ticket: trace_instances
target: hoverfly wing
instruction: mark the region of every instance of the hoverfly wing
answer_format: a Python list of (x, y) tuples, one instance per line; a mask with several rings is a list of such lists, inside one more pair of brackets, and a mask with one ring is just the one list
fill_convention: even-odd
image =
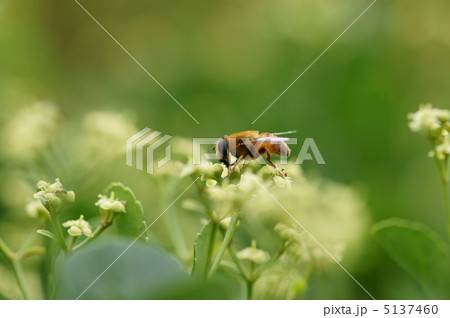
[(260, 137), (256, 139), (256, 142), (260, 143), (261, 142), (271, 142), (269, 143), (284, 142), (289, 141), (290, 138), (284, 137)]

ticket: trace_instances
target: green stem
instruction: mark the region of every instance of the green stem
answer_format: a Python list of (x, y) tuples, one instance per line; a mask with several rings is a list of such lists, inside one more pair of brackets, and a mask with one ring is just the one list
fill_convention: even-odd
[(36, 238), (37, 236), (37, 232), (35, 231), (33, 231), (29, 236), (25, 242), (22, 245), (18, 251), (18, 254), (23, 254), (24, 251), (30, 248), (32, 244)]
[[(228, 252), (231, 258), (242, 277), (247, 282), (249, 275), (246, 270), (244, 265), (243, 265), (241, 261), (237, 256), (235, 251), (231, 244), (229, 244), (228, 248)], [(221, 229), (224, 236), (225, 235), (225, 231), (222, 227)]]
[(106, 229), (110, 226), (112, 225), (113, 221), (117, 214), (116, 213), (112, 213), (108, 220), (105, 221), (99, 225), (95, 231), (94, 231), (92, 236), (87, 238), (83, 241), (71, 249), (73, 251), (78, 249), (84, 246), (93, 240), (97, 237)]
[(220, 265), (220, 264), (225, 252), (229, 245), (236, 229), (239, 217), (239, 213), (238, 212), (234, 212), (227, 230), (223, 241), (215, 258), (210, 270), (208, 274), (208, 278), (210, 278), (216, 271)]
[(450, 239), (450, 211), (449, 206), (448, 189), (448, 185), (447, 187), (448, 182), (447, 178), (448, 166), (448, 157), (445, 157), (443, 164), (443, 173), (445, 177), (444, 176), (443, 188), (444, 206), (446, 217), (448, 238)]
[(69, 249), (63, 233), (62, 230), (60, 223), (59, 216), (57, 215), (53, 215), (52, 213), (52, 217), (51, 217), (54, 228), (61, 247), (66, 253)]
[(37, 255), (45, 255), (46, 251), (45, 247), (41, 246), (33, 246), (35, 247), (31, 247), (21, 252), (20, 257), (22, 259)]
[(214, 249), (214, 244), (216, 236), (217, 230), (217, 228), (220, 226), (215, 222), (211, 221), (213, 226), (211, 233), (207, 254), (205, 269), (206, 269), (204, 275), (205, 279), (207, 276), (208, 272), (207, 272), (210, 267), (211, 262), (212, 260)]
[(448, 185), (447, 171), (448, 173), (448, 157), (441, 161), (435, 155), (435, 162), (441, 181), (443, 195), (444, 211), (445, 211), (446, 225), (448, 237), (450, 240), (450, 211), (449, 207), (448, 188), (447, 183)]
[(77, 236), (73, 236), (70, 243), (69, 248), (69, 250), (72, 250), (78, 237)]
[(443, 183), (442, 186), (443, 193), (444, 207), (445, 212), (446, 216), (447, 230), (448, 237), (450, 240), (450, 214), (449, 205), (448, 192), (448, 188), (447, 183)]
[(14, 254), (8, 247), (4, 241), (0, 238), (0, 254), (1, 254), (9, 261), (10, 261), (14, 258)]
[(25, 282), (23, 270), (20, 260), (14, 259), (11, 262), (12, 267), (18, 284), (21, 291), (25, 300), (29, 300), (30, 299), (30, 295), (27, 287)]
[(281, 246), (277, 252), (272, 259), (261, 266), (255, 271), (255, 263), (251, 261), (250, 264), (250, 272), (247, 279), (246, 278), (247, 284), (247, 299), (251, 300), (253, 296), (252, 294), (253, 292), (253, 287), (255, 283), (261, 276), (263, 272), (275, 264), (283, 253), (284, 253), (285, 247), (284, 241)]
[(9, 264), (10, 264), (15, 276), (16, 280), (24, 298), (26, 300), (30, 299), (30, 295), (27, 287), (25, 282), (23, 270), (21, 262), (17, 255), (10, 250), (4, 241), (0, 237), (0, 252), (6, 259)]
[(210, 219), (210, 220), (214, 221), (214, 217), (212, 208), (204, 186), (201, 182), (199, 178), (197, 182), (200, 197), (205, 208), (206, 213)]
[(253, 286), (255, 281), (253, 280), (247, 280), (247, 299), (250, 300), (252, 299), (253, 295), (252, 296), (253, 292)]
[(441, 183), (445, 183), (444, 179), (443, 178), (442, 166), (441, 165), (440, 160), (435, 157), (434, 158), (435, 164), (438, 171), (439, 176)]
[(247, 299), (250, 300), (252, 299), (253, 295), (252, 296), (253, 291), (253, 287), (255, 282), (256, 282), (256, 278), (254, 274), (255, 272), (255, 262), (251, 261), (250, 261), (250, 266), (249, 277), (247, 281)]
[(229, 256), (230, 254), (231, 258), (236, 266), (242, 277), (245, 281), (248, 281), (249, 279), (249, 275), (245, 270), (245, 268), (240, 260), (237, 256), (234, 250), (231, 245), (228, 248)]
[(258, 269), (254, 274), (255, 280), (259, 278), (262, 274), (265, 271), (276, 263), (280, 257), (284, 252), (284, 247), (282, 246), (277, 252), (272, 259), (268, 261), (260, 267)]
[(106, 222), (108, 223), (103, 223), (99, 225), (95, 231), (94, 231), (92, 236), (87, 238), (77, 245), (70, 249), (73, 251), (77, 250), (82, 247), (84, 246), (100, 235), (100, 234), (113, 223), (110, 222)]

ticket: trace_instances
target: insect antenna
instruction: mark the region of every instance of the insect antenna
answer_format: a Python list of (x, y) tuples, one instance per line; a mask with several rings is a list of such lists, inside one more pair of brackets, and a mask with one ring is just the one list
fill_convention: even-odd
[(282, 132), (274, 133), (271, 134), (275, 135), (282, 135), (296, 133), (297, 131), (295, 130), (293, 131)]

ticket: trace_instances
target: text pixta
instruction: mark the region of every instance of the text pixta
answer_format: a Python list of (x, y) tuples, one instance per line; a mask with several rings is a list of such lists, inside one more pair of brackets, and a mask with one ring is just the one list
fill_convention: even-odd
[(324, 316), (333, 315), (352, 315), (356, 317), (365, 315), (367, 312), (367, 307), (363, 306), (359, 306), (359, 305), (353, 308), (348, 306), (337, 306), (331, 305), (333, 306), (328, 306), (324, 307)]

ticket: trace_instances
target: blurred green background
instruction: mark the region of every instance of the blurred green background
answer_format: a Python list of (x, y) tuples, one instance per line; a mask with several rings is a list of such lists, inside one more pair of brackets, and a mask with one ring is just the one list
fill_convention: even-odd
[[(76, 125), (84, 115), (93, 110), (112, 110), (121, 112), (134, 119), (138, 128), (148, 127), (173, 136), (194, 137), (216, 137), (238, 131), (252, 129), (271, 132), (297, 130), (300, 138), (313, 137), (327, 164), (322, 166), (310, 162), (302, 165), (306, 171), (357, 187), (366, 196), (373, 222), (393, 216), (420, 221), (444, 235), (444, 217), (438, 177), (432, 162), (426, 155), (428, 149), (425, 141), (407, 128), (406, 113), (416, 110), (418, 104), (428, 102), (439, 108), (449, 108), (450, 2), (443, 0), (422, 1), (418, 0), (378, 1), (252, 126), (255, 119), (372, 1), (353, 0), (185, 1), (123, 1), (79, 0), (82, 4), (198, 120), (199, 126), (171, 100), (73, 0), (0, 0), (0, 120), (3, 126), (22, 107), (40, 100), (50, 100), (58, 105), (65, 125)], [(420, 286), (382, 251), (369, 235), (363, 252), (349, 269), (375, 297), (380, 299), (421, 298), (425, 296)], [(366, 298), (365, 294), (338, 268), (316, 279), (305, 298)], [(2, 236), (14, 235), (14, 228), (27, 227), (27, 222), (16, 215), (22, 213), (7, 201), (12, 186), (7, 177), (13, 163), (2, 157), (2, 193), (0, 201), (0, 229)], [(94, 177), (102, 181), (92, 186), (99, 194), (109, 181), (120, 180), (133, 188), (140, 199), (149, 192), (141, 186), (142, 174), (126, 167), (122, 157), (102, 173), (109, 178)], [(343, 284), (344, 289), (333, 289), (334, 284)], [(61, 138), (70, 144), (71, 135)], [(299, 147), (293, 146), (293, 152), (298, 153)]]

